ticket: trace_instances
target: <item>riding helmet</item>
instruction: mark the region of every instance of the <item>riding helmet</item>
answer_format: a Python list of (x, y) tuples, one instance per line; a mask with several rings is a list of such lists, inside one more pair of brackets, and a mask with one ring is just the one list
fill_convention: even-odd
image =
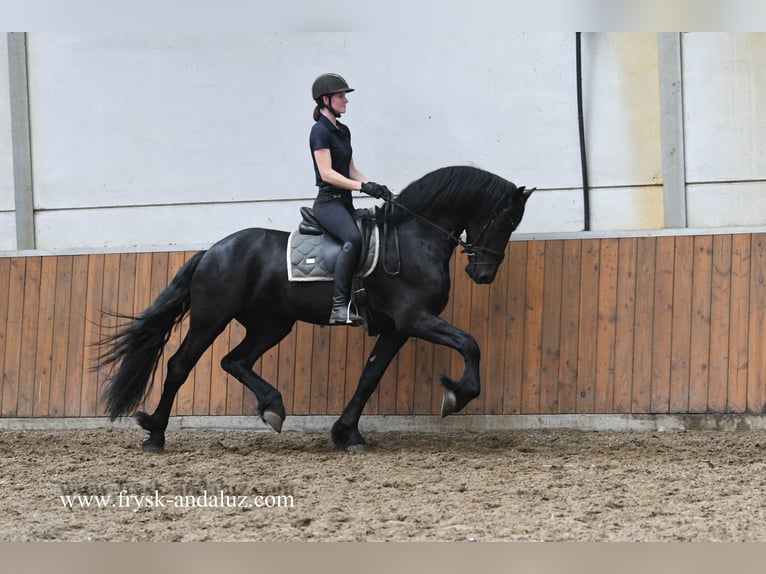
[(312, 86), (312, 96), (315, 101), (319, 100), (322, 96), (337, 93), (346, 93), (355, 91), (347, 85), (348, 84), (344, 78), (337, 74), (327, 73), (319, 76), (314, 82)]

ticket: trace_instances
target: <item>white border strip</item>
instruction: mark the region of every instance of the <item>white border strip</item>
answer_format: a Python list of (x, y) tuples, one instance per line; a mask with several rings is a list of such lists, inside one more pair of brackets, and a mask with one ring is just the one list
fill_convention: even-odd
[[(724, 414), (644, 415), (562, 414), (558, 415), (458, 415), (443, 419), (436, 415), (383, 415), (363, 416), (360, 421), (360, 430), (370, 432), (452, 432), (461, 430), (475, 432), (490, 431), (554, 430), (603, 431), (636, 431), (651, 432), (708, 430), (728, 431), (766, 430), (766, 415)], [(112, 422), (106, 417), (41, 418), (0, 418), (0, 431), (23, 430), (84, 430), (110, 428), (129, 430), (140, 430), (134, 420), (126, 417)], [(170, 419), (168, 430), (223, 430), (265, 432), (272, 432), (257, 416), (177, 416)], [(282, 429), (287, 432), (329, 431), (338, 417), (333, 415), (309, 415), (305, 416), (288, 416)]]

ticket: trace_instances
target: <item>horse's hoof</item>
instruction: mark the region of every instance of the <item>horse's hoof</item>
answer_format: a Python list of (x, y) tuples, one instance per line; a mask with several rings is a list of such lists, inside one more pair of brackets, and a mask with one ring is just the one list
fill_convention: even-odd
[(265, 410), (262, 415), (262, 420), (275, 431), (278, 433), (280, 433), (282, 429), (283, 420), (278, 414), (273, 411)]
[(443, 395), (441, 410), (441, 415), (443, 418), (457, 411), (457, 401), (456, 396), (454, 392), (450, 390), (446, 390)]
[(363, 453), (370, 451), (370, 446), (364, 442), (359, 444), (349, 445), (345, 447), (345, 451), (352, 454)]
[(147, 453), (156, 454), (160, 454), (164, 453), (164, 445), (159, 445), (147, 439), (142, 444), (142, 448), (143, 452)]

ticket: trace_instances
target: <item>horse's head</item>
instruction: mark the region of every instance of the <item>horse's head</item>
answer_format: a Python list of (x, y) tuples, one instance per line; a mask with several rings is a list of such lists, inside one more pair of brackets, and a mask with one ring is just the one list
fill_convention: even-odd
[(467, 246), (465, 250), (469, 257), (469, 262), (465, 269), (470, 278), (478, 284), (487, 284), (493, 282), (498, 269), (504, 258), (506, 246), (512, 233), (520, 223), (524, 213), (526, 201), (535, 188), (527, 190), (522, 186), (518, 188), (514, 187), (507, 202), (471, 222), (466, 229)]

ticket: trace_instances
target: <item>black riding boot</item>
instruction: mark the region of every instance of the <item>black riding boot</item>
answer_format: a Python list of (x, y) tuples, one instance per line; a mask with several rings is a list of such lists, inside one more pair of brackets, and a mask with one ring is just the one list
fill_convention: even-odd
[(336, 262), (334, 273), (334, 282), (332, 304), (332, 309), (329, 321), (330, 324), (337, 324), (358, 325), (362, 323), (362, 318), (351, 310), (351, 301), (350, 294), (353, 275), (355, 269), (357, 256), (354, 252), (353, 244), (349, 242), (345, 242)]

